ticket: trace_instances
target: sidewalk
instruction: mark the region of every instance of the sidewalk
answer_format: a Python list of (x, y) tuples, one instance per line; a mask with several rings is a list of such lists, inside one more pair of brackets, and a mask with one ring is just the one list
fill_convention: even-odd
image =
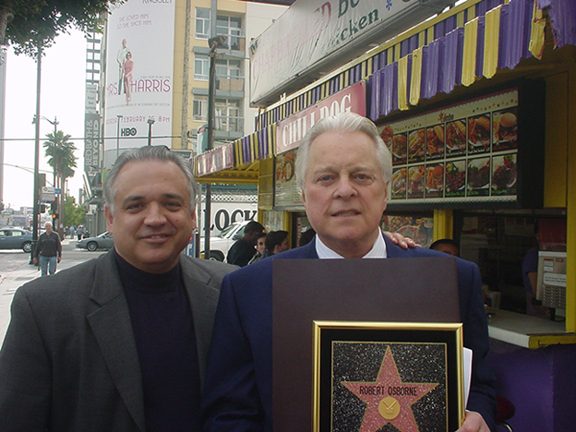
[(17, 269), (4, 275), (0, 276), (0, 345), (4, 338), (10, 318), (10, 307), (14, 294), (18, 287), (40, 276), (40, 272), (37, 266), (24, 263)]
[[(0, 275), (0, 346), (2, 344), (10, 318), (10, 306), (12, 302), (13, 296), (18, 287), (40, 276), (39, 268), (35, 265), (31, 265), (26, 262), (16, 269), (10, 272)], [(76, 261), (68, 261), (64, 260), (58, 267), (58, 271), (63, 270), (79, 263)], [(61, 244), (66, 245), (76, 240), (64, 239)]]

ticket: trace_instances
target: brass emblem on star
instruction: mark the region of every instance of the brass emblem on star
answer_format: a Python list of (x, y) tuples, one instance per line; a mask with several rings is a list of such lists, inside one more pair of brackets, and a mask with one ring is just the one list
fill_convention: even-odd
[(398, 416), (400, 412), (400, 405), (395, 398), (389, 396), (382, 399), (379, 404), (378, 409), (379, 412), (382, 417), (388, 420), (392, 420)]

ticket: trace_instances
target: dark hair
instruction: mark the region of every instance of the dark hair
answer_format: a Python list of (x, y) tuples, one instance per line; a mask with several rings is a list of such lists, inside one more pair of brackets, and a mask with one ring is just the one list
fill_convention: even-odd
[(309, 243), (313, 238), (316, 234), (315, 230), (311, 227), (306, 230), (307, 231), (302, 232), (299, 241), (298, 246), (303, 246)]
[(282, 230), (277, 231), (273, 231), (269, 232), (266, 238), (265, 242), (266, 250), (273, 254), (275, 246), (280, 246), (288, 236), (289, 232)]
[(259, 223), (255, 221), (250, 221), (246, 226), (244, 231), (245, 235), (246, 233), (255, 232), (263, 232), (264, 230), (264, 226)]
[(439, 245), (444, 244), (451, 245), (459, 249), (459, 245), (458, 244), (455, 240), (447, 238), (443, 238), (445, 239), (441, 239), (437, 240), (430, 245), (429, 249), (433, 249), (435, 250)]

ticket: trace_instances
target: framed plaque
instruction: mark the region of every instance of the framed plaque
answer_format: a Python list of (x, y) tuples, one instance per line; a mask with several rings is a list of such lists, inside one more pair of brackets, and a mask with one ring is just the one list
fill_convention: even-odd
[(314, 321), (314, 353), (313, 432), (420, 432), (450, 432), (458, 429), (464, 417), (463, 362), (462, 358), (463, 344), (462, 323), (391, 323), (328, 321)]

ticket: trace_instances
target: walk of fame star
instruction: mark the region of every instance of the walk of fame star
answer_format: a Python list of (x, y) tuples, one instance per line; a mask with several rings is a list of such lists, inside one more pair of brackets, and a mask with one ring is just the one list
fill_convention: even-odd
[(412, 410), (411, 406), (438, 385), (437, 383), (403, 383), (400, 378), (394, 358), (389, 347), (387, 347), (376, 381), (372, 382), (340, 382), (351, 392), (367, 404), (367, 408), (359, 432), (376, 432), (388, 423), (390, 423), (402, 432), (419, 432)]

